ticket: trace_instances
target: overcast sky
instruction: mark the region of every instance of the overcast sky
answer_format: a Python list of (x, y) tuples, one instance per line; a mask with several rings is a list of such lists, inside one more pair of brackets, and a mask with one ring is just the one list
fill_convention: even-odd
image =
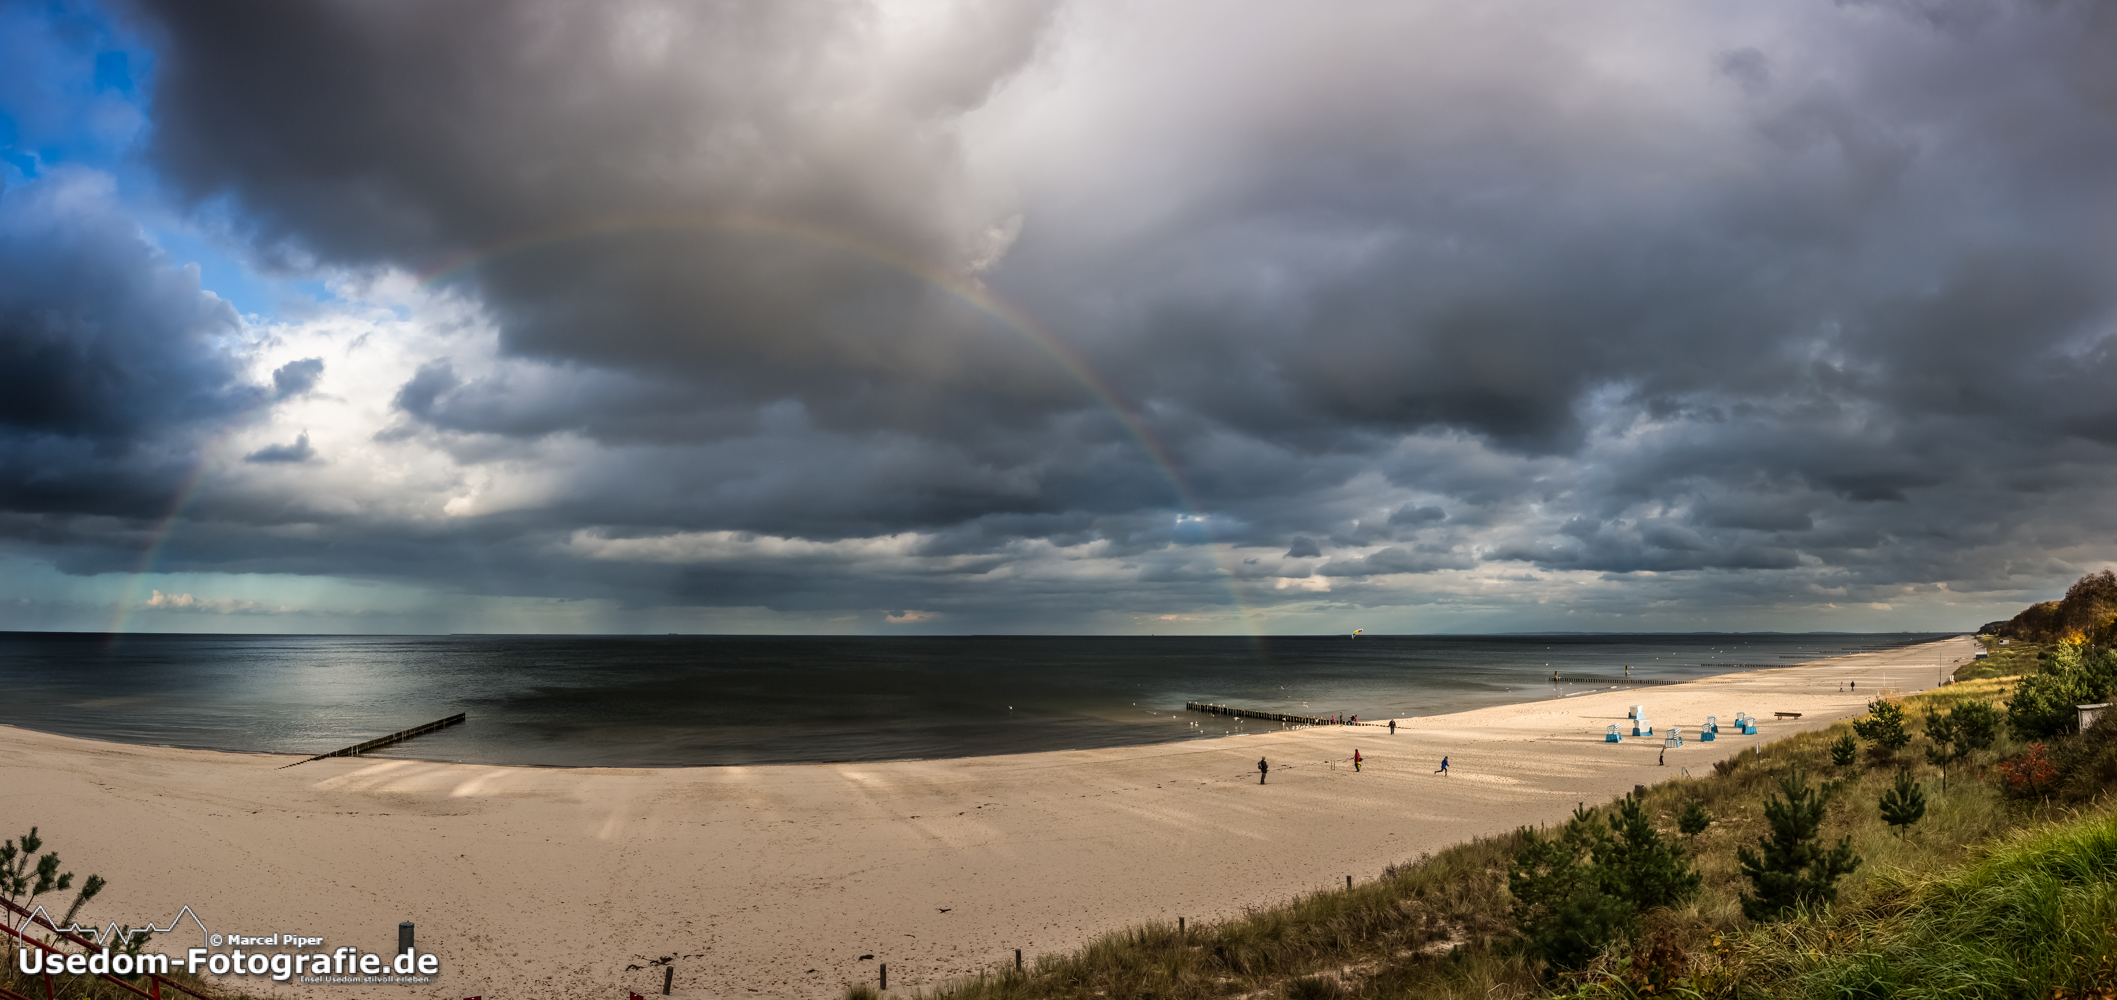
[(1976, 627), (2117, 558), (2117, 6), (2085, 0), (1729, 0), (757, 1), (0, 2), (0, 628), (243, 631), (1287, 632), (1933, 630)]

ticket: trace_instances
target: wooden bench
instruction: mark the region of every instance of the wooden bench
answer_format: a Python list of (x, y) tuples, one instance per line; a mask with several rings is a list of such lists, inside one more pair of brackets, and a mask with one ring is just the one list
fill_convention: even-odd
[(1775, 718), (1782, 719), (1793, 719), (1797, 720), (1802, 717), (1802, 713), (1796, 712), (1781, 712), (1774, 712)]

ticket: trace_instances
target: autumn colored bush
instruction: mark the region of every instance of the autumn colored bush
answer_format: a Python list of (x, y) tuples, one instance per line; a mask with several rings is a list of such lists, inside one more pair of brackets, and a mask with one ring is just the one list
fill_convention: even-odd
[(2057, 766), (2050, 758), (2046, 744), (2036, 743), (2021, 753), (1999, 761), (1998, 767), (2003, 777), (2008, 795), (2020, 798), (2041, 798), (2047, 795), (2059, 773)]

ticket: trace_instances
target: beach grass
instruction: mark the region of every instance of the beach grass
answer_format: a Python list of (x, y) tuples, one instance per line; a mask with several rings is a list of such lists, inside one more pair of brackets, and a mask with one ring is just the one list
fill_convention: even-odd
[(1956, 671), (1953, 676), (1958, 681), (1989, 679), (2035, 674), (2040, 668), (2039, 658), (2055, 648), (2050, 644), (2014, 640), (2002, 646), (1994, 637), (1981, 637), (1977, 640), (1987, 654), (1987, 659), (1970, 661)]
[[(2108, 979), (2117, 914), (2117, 828), (2106, 799), (2076, 808), (2007, 799), (1990, 772), (1993, 761), (2020, 748), (2007, 740), (1950, 770), (1944, 791), (1918, 740), (1893, 760), (1834, 767), (1827, 746), (1852, 730), (1845, 722), (1743, 750), (1701, 775), (1651, 785), (1640, 799), (1663, 832), (1676, 837), (1676, 819), (1695, 799), (1714, 819), (1691, 843), (1705, 889), (1683, 908), (1649, 913), (1639, 937), (1606, 953), (1582, 971), (1563, 975), (1542, 971), (1514, 945), (1505, 871), (1520, 842), (1519, 833), (1483, 838), (1395, 866), (1370, 883), (1293, 897), (1284, 904), (1187, 929), (1152, 923), (1109, 934), (1074, 952), (1041, 956), (1026, 970), (1001, 969), (917, 992), (918, 998), (972, 1000), (1271, 997), (1495, 999), (1562, 994), (1636, 998), (1667, 993), (1696, 997), (2019, 997), (2041, 999)], [(1734, 864), (1735, 847), (1754, 843), (1767, 829), (1762, 805), (1794, 768), (1831, 790), (1824, 842), (1848, 836), (1864, 863), (1842, 882), (1838, 905), (1782, 923), (1757, 926), (1743, 917), (1739, 898), (1748, 885)], [(1899, 838), (1880, 815), (1879, 798), (1903, 768), (1927, 790), (1927, 814)], [(1906, 699), (1914, 734), (1922, 731), (1925, 711), (1977, 697), (1997, 702), (2010, 685), (2004, 677), (1964, 682)]]

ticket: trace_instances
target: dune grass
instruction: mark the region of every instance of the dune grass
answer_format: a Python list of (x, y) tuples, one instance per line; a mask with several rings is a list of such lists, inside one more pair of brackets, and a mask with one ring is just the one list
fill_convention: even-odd
[(1868, 904), (1778, 930), (1756, 954), (1777, 964), (1778, 995), (1963, 1000), (2090, 995), (2117, 985), (2117, 816), (2105, 813), (2019, 832), (1990, 846), (1982, 856), (1930, 875), (1895, 869), (1878, 876)]
[(2040, 668), (2039, 657), (2053, 649), (2050, 644), (2014, 641), (2002, 646), (1995, 637), (1981, 637), (1978, 641), (1988, 655), (1986, 660), (1972, 660), (1954, 672), (1954, 679), (1962, 681), (2018, 676), (2036, 673)]
[[(1237, 919), (1180, 930), (1158, 922), (1110, 934), (1073, 953), (1041, 956), (1024, 972), (1005, 969), (920, 994), (961, 998), (1124, 997), (1221, 997), (1281, 984), (1304, 996), (1338, 996), (1344, 979), (1425, 970), (1420, 979), (1444, 980), (1465, 955), (1478, 955), (1476, 973), (1452, 977), (1476, 983), (1481, 996), (1495, 977), (1529, 984), (1534, 978), (1521, 962), (1492, 961), (1491, 941), (1510, 930), (1501, 890), (1516, 838), (1512, 835), (1480, 840), (1386, 872), (1380, 880), (1348, 889), (1311, 893)], [(1438, 956), (1434, 961), (1405, 963), (1404, 956)]]
[[(1251, 997), (1494, 1000), (1550, 995), (1730, 997), (2047, 997), (2057, 988), (2079, 992), (2109, 973), (2110, 937), (2117, 934), (2117, 827), (2103, 802), (2075, 810), (2005, 799), (1984, 770), (2017, 747), (2006, 742), (1953, 769), (1942, 792), (1938, 773), (1918, 756), (1921, 740), (1886, 766), (1833, 767), (1827, 745), (1851, 730), (1842, 723), (1745, 750), (1698, 777), (1669, 780), (1648, 788), (1641, 801), (1662, 831), (1676, 837), (1676, 817), (1696, 799), (1715, 819), (1691, 844), (1706, 884), (1696, 900), (1680, 909), (1650, 914), (1640, 937), (1572, 975), (1547, 974), (1513, 948), (1505, 870), (1519, 843), (1517, 833), (1479, 839), (1391, 868), (1371, 884), (1298, 896), (1283, 904), (1179, 933), (1172, 925), (1148, 924), (1107, 935), (1074, 952), (1041, 956), (1024, 972), (1006, 968), (913, 994), (926, 1000), (1004, 1000)], [(1767, 830), (1762, 807), (1782, 776), (1795, 767), (1832, 786), (1825, 842), (1849, 835), (1864, 864), (1844, 880), (1836, 908), (1761, 927), (1742, 917), (1734, 847), (1752, 843)], [(1900, 764), (1926, 785), (1926, 816), (1898, 838), (1879, 815), (1879, 793), (1894, 782)], [(1926, 711), (1974, 697), (1997, 700), (2006, 680), (1987, 678), (1906, 699), (1915, 734)]]

